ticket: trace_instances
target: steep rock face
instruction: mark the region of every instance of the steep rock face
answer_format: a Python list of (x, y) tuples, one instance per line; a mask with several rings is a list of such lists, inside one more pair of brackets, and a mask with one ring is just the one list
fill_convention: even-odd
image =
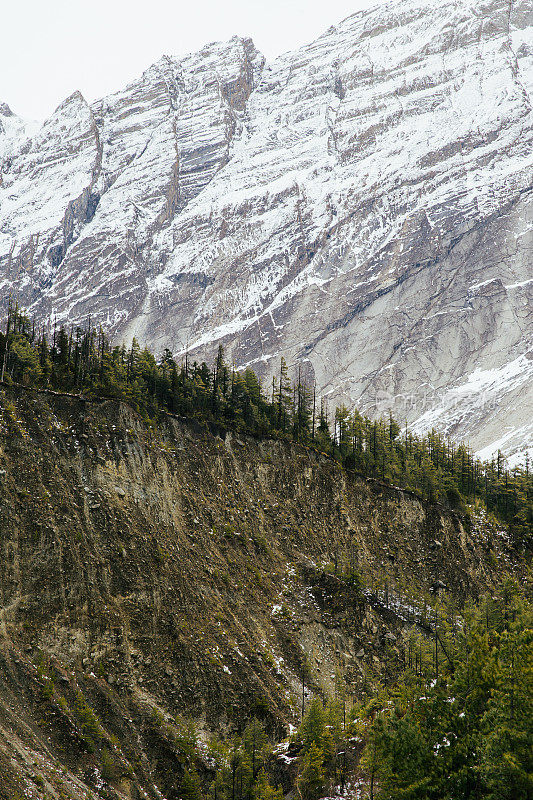
[(165, 57), (143, 74), (139, 81), (90, 108), (79, 93), (66, 100), (33, 138), (13, 137), (3, 144), (2, 195), (0, 202), (0, 283), (5, 307), (10, 290), (14, 287), (16, 298), (42, 316), (55, 311), (60, 319), (77, 320), (91, 315), (115, 331), (138, 310), (145, 297), (148, 277), (161, 269), (160, 257), (154, 254), (153, 238), (163, 226), (206, 186), (219, 169), (228, 161), (231, 143), (239, 129), (243, 107), (258, 78), (263, 61), (249, 40), (234, 39), (226, 44), (213, 44), (196, 54), (178, 61)]
[[(93, 107), (103, 153), (94, 216), (68, 248), (48, 287), (30, 269), (17, 284), (21, 299), (39, 316), (55, 310), (62, 319), (79, 320), (91, 314), (113, 329), (118, 338), (136, 336), (154, 346), (209, 358), (222, 341), (237, 365), (249, 364), (268, 377), (276, 371), (280, 353), (332, 398), (357, 402), (365, 411), (378, 414), (389, 407), (421, 428), (437, 424), (487, 456), (497, 445), (516, 459), (531, 435), (527, 413), (531, 398), (531, 299), (533, 118), (533, 13), (528, 0), (488, 0), (474, 4), (425, 0), (395, 1), (347, 18), (310, 45), (266, 65), (247, 39), (209, 47), (179, 62), (165, 58), (125, 91)], [(16, 230), (2, 239), (11, 281), (29, 245)]]
[(18, 150), (10, 149), (5, 153), (2, 168), (1, 236), (5, 277), (12, 280), (14, 287), (25, 286), (30, 294), (22, 293), (26, 302), (51, 285), (55, 270), (86, 219), (90, 192), (99, 171), (101, 156), (99, 138), (92, 112), (80, 93), (75, 93), (61, 104), (35, 135), (23, 143)]
[[(201, 730), (234, 731), (249, 715), (261, 716), (273, 732), (299, 720), (304, 666), (309, 695), (331, 693), (337, 671), (357, 698), (363, 685), (396, 676), (413, 623), (424, 623), (426, 600), (440, 581), (458, 602), (491, 588), (506, 569), (519, 573), (504, 532), (474, 524), (469, 533), (455, 514), (393, 487), (351, 479), (329, 458), (290, 443), (253, 439), (171, 417), (154, 429), (126, 406), (9, 389), (0, 393), (0, 796), (8, 800), (30, 796), (52, 798), (160, 798), (176, 798), (181, 766), (172, 735), (177, 714), (192, 716)], [(104, 752), (112, 753), (117, 765), (113, 790), (99, 778)], [(355, 568), (368, 587), (361, 595), (345, 577)]]

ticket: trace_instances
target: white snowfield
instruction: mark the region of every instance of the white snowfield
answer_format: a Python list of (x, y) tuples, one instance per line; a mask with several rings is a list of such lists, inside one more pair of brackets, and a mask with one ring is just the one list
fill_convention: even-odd
[(367, 413), (380, 414), (391, 408), (419, 428), (440, 427), (487, 457), (499, 447), (517, 464), (531, 440), (533, 358), (531, 316), (533, 275), (533, 7), (530, 0), (393, 0), (347, 18), (309, 45), (267, 64), (248, 38), (213, 44), (181, 60), (164, 57), (127, 88), (90, 106), (76, 92), (35, 132), (0, 105), (0, 301), (5, 309), (10, 292), (34, 315), (77, 323), (90, 317), (110, 329), (117, 340), (137, 338), (158, 350), (168, 345), (178, 356), (188, 349), (195, 358), (210, 358), (221, 342), (237, 366), (250, 365), (267, 378), (278, 369), (280, 354), (334, 401), (355, 402)]

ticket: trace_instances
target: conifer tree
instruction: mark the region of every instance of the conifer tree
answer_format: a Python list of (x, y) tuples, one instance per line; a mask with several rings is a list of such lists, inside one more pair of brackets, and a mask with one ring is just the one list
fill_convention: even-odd
[(323, 751), (313, 742), (302, 760), (300, 772), (297, 782), (297, 787), (302, 800), (319, 800), (319, 798), (324, 796), (326, 789), (326, 780), (323, 766), (324, 756)]
[(276, 425), (278, 429), (283, 432), (290, 426), (292, 415), (292, 389), (290, 381), (288, 377), (288, 369), (285, 359), (281, 356), (280, 366), (280, 370), (277, 399), (277, 416)]

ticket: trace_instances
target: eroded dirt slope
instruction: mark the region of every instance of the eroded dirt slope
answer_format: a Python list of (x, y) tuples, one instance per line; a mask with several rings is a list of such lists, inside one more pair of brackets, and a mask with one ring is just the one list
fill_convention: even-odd
[[(233, 731), (251, 714), (262, 719), (278, 737), (299, 720), (303, 674), (310, 692), (332, 692), (337, 674), (355, 696), (365, 684), (394, 675), (402, 663), (405, 637), (414, 619), (423, 619), (425, 600), (442, 583), (461, 600), (490, 587), (500, 569), (512, 566), (503, 533), (490, 536), (476, 525), (468, 532), (453, 512), (424, 502), (407, 492), (346, 475), (330, 458), (289, 442), (255, 440), (242, 434), (171, 417), (152, 427), (126, 405), (3, 388), (0, 401), (0, 798), (178, 797), (182, 762), (176, 738), (182, 716), (193, 718), (201, 731)], [(364, 579), (364, 591), (358, 591), (346, 577), (355, 570)]]

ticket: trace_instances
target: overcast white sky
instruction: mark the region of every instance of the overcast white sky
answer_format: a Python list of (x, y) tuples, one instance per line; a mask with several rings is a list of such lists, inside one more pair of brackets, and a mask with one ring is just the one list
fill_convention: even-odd
[(268, 59), (313, 40), (331, 25), (359, 10), (377, 4), (375, 0), (212, 0), (52, 0), (2, 0), (0, 60), (0, 102), (7, 102), (15, 113), (28, 118), (44, 118), (67, 96), (77, 89), (90, 101), (122, 87), (163, 54), (178, 55), (198, 49), (208, 42), (228, 39), (235, 35), (249, 35)]

